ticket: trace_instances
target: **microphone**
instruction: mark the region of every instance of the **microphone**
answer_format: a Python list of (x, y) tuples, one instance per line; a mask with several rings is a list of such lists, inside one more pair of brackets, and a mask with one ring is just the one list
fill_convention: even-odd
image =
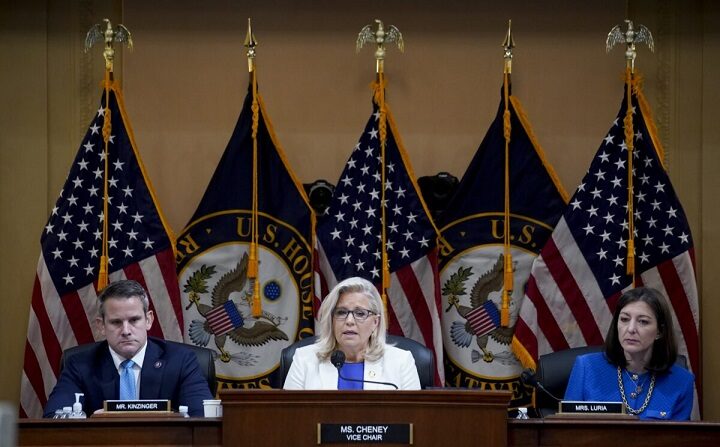
[(540, 390), (544, 392), (544, 393), (558, 402), (563, 401), (557, 397), (545, 388), (543, 384), (537, 380), (536, 374), (533, 370), (528, 368), (523, 371), (520, 376), (520, 380), (523, 384)]
[(340, 371), (343, 366), (346, 358), (345, 353), (339, 350), (332, 351), (330, 362), (337, 368), (339, 377), (344, 380), (347, 381), (363, 383), (369, 383), (383, 385), (392, 387), (396, 390), (399, 390), (399, 387), (393, 383), (387, 382), (374, 381), (361, 379), (355, 379), (343, 377)]

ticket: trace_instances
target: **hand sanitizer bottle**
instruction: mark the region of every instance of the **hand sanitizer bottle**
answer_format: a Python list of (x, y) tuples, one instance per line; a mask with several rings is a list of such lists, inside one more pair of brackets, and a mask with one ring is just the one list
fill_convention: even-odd
[(188, 410), (188, 406), (184, 406), (182, 405), (178, 407), (179, 411), (179, 412), (182, 417), (187, 418), (189, 417)]
[(75, 419), (82, 419), (87, 417), (85, 413), (82, 408), (82, 404), (80, 402), (80, 397), (85, 395), (82, 393), (75, 393), (76, 400), (72, 407), (72, 412), (68, 418)]

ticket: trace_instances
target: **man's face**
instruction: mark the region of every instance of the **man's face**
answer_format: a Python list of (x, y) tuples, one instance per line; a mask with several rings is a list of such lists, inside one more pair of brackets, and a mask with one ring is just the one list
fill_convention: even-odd
[(142, 302), (137, 296), (129, 298), (110, 298), (105, 301), (104, 306), (105, 315), (103, 319), (97, 318), (101, 333), (105, 336), (111, 348), (123, 357), (128, 359), (133, 357), (145, 343), (147, 339), (147, 331), (151, 328), (154, 318), (152, 311), (144, 313)]

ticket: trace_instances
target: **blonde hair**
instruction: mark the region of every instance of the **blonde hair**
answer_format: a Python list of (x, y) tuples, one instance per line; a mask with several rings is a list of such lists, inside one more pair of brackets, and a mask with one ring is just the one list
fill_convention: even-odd
[(339, 345), (334, 335), (333, 328), (333, 313), (340, 298), (346, 293), (360, 293), (368, 299), (369, 309), (379, 317), (379, 324), (370, 336), (365, 354), (366, 360), (375, 361), (383, 357), (386, 340), (387, 323), (382, 301), (376, 287), (370, 282), (360, 277), (350, 277), (337, 284), (325, 298), (320, 307), (318, 314), (318, 326), (316, 330), (318, 337), (317, 344), (320, 348), (317, 354), (318, 358), (323, 361), (329, 358), (332, 352), (338, 349)]

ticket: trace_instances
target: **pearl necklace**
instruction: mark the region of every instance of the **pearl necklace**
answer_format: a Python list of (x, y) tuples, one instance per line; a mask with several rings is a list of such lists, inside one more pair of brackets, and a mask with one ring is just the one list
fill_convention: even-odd
[(656, 378), (654, 373), (652, 373), (649, 387), (648, 392), (645, 399), (643, 405), (638, 409), (634, 409), (630, 407), (627, 401), (624, 388), (622, 377), (622, 370), (618, 365), (617, 372), (618, 384), (621, 396), (622, 401), (625, 406), (630, 414), (637, 415), (643, 412), (647, 407), (650, 401), (654, 388)]

